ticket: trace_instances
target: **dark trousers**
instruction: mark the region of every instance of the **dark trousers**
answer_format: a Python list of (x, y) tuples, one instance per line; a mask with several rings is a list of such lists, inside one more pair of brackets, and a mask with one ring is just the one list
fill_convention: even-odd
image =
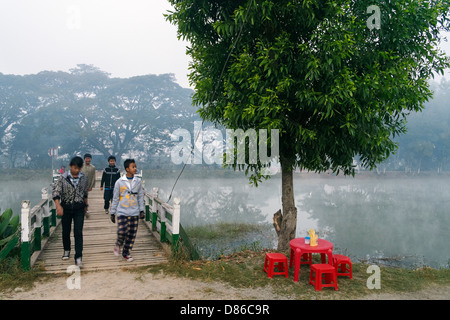
[(137, 216), (117, 216), (118, 229), (116, 245), (120, 246), (124, 245), (122, 253), (123, 257), (129, 255), (132, 248), (136, 237), (138, 227), (139, 217)]
[(83, 229), (85, 213), (85, 209), (74, 210), (64, 209), (63, 215), (61, 221), (62, 226), (62, 230), (63, 246), (65, 251), (71, 251), (71, 239), (70, 237), (71, 233), (72, 221), (73, 221), (74, 228), (75, 252), (75, 259), (82, 257), (83, 243)]
[(107, 210), (108, 210), (110, 205), (110, 200), (111, 202), (113, 198), (113, 194), (114, 190), (112, 189), (108, 190), (104, 190), (104, 209)]

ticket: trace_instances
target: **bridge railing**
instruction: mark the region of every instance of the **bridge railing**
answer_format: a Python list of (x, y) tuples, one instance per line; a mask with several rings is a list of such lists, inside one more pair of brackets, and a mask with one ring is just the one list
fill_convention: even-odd
[(159, 233), (160, 242), (167, 242), (171, 244), (172, 252), (177, 252), (179, 248), (179, 244), (182, 244), (186, 249), (190, 259), (194, 260), (199, 259), (199, 255), (195, 248), (190, 241), (188, 236), (180, 224), (180, 199), (175, 197), (173, 206), (165, 202), (158, 197), (158, 188), (153, 188), (151, 193), (144, 188), (144, 199), (146, 211), (145, 217), (145, 221), (148, 222), (152, 231)]
[(51, 234), (57, 224), (56, 213), (56, 208), (54, 202), (48, 192), (48, 188), (42, 188), (42, 199), (38, 204), (31, 208), (29, 199), (22, 201), (21, 206), (21, 262), (23, 270), (29, 270), (36, 260)]

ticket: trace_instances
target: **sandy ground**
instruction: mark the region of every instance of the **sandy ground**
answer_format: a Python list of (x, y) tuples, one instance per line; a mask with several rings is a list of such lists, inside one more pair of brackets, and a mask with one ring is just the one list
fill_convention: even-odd
[[(245, 289), (238, 289), (222, 283), (203, 282), (159, 274), (155, 275), (146, 273), (144, 274), (126, 271), (106, 272), (81, 272), (78, 283), (73, 281), (69, 275), (60, 275), (53, 278), (37, 281), (32, 289), (17, 288), (13, 291), (0, 293), (0, 300), (51, 300), (55, 299), (64, 300), (93, 300), (97, 299), (106, 300), (112, 299), (137, 300), (249, 300), (269, 300), (273, 299), (292, 300), (292, 297), (275, 295), (269, 288)], [(362, 299), (377, 300), (450, 300), (450, 286), (445, 287), (434, 287), (420, 292), (400, 294), (393, 294), (379, 293), (367, 296)]]
[(281, 300), (285, 297), (277, 297), (269, 290), (237, 289), (225, 284), (198, 281), (159, 274), (143, 274), (125, 271), (103, 272), (81, 272), (79, 285), (79, 289), (76, 288), (76, 282), (72, 281), (69, 276), (58, 276), (53, 279), (49, 279), (37, 282), (31, 290), (17, 288), (13, 291), (8, 293), (0, 293), (0, 299), (37, 299), (44, 300), (51, 299), (86, 300), (97, 299), (106, 300), (110, 299), (143, 300), (197, 300), (250, 299), (265, 300), (277, 298)]

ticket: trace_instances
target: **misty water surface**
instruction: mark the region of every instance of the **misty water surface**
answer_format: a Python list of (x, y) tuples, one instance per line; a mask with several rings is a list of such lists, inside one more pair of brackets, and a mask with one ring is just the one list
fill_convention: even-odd
[(21, 204), (22, 200), (31, 200), (31, 207), (38, 204), (41, 200), (42, 195), (41, 191), (45, 186), (51, 193), (50, 182), (51, 178), (46, 179), (38, 178), (39, 179), (21, 180), (0, 180), (0, 190), (1, 194), (0, 199), (0, 209), (2, 213), (6, 209), (10, 208), (13, 210), (13, 214), (20, 214)]
[[(353, 259), (415, 267), (426, 265), (434, 267), (448, 267), (450, 258), (450, 196), (449, 189), (450, 180), (446, 177), (404, 177), (400, 178), (376, 177), (334, 177), (325, 175), (312, 177), (296, 176), (294, 182), (296, 205), (298, 209), (297, 236), (304, 237), (308, 229), (313, 228), (318, 232), (320, 237), (332, 241), (335, 247), (335, 252), (348, 255)], [(213, 224), (221, 222), (258, 224), (264, 227), (258, 234), (252, 233), (244, 240), (201, 243), (204, 253), (239, 249), (243, 245), (250, 245), (256, 241), (260, 247), (276, 248), (276, 235), (272, 226), (272, 216), (281, 206), (281, 178), (277, 176), (263, 183), (257, 188), (250, 186), (245, 176), (230, 178), (187, 178), (182, 176), (176, 186), (172, 198), (181, 197), (181, 222), (184, 227)], [(21, 200), (32, 200), (32, 206), (40, 201), (42, 187), (49, 184), (44, 178), (30, 181), (0, 181), (0, 207), (2, 211), (11, 206), (15, 213), (19, 213)], [(159, 187), (159, 195), (163, 200), (167, 200), (175, 179), (154, 179), (144, 176), (146, 188)]]
[[(297, 237), (303, 237), (311, 227), (318, 231), (320, 237), (332, 241), (335, 246), (335, 252), (346, 254), (354, 259), (414, 267), (426, 265), (434, 267), (448, 267), (450, 258), (450, 196), (449, 179), (445, 177), (403, 177), (399, 178), (379, 177), (335, 177), (327, 175), (310, 177), (298, 176), (294, 177), (294, 188), (296, 204), (298, 210)], [(220, 222), (238, 222), (263, 224), (268, 226), (266, 234), (255, 237), (262, 245), (276, 247), (276, 234), (271, 226), (273, 214), (281, 207), (281, 180), (278, 175), (255, 188), (250, 186), (246, 177), (236, 178), (180, 179), (172, 197), (181, 197), (181, 221), (184, 226), (208, 224)], [(174, 179), (153, 179), (146, 177), (146, 187), (159, 186), (161, 199), (167, 199), (174, 182)]]

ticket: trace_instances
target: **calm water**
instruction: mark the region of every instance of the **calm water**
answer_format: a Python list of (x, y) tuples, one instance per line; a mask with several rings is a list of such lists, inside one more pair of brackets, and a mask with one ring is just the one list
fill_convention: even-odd
[(13, 210), (13, 214), (20, 214), (21, 204), (22, 200), (31, 200), (31, 207), (38, 204), (41, 200), (41, 188), (47, 187), (50, 193), (51, 192), (50, 185), (51, 179), (41, 179), (26, 180), (20, 181), (8, 181), (0, 180), (0, 209), (2, 213), (6, 209), (10, 208)]
[[(334, 243), (336, 252), (348, 255), (354, 259), (412, 267), (427, 265), (434, 267), (448, 267), (450, 262), (450, 180), (444, 177), (404, 178), (330, 177), (313, 177), (295, 176), (294, 187), (296, 204), (298, 211), (297, 236), (302, 238), (311, 227), (322, 237)], [(276, 236), (272, 226), (272, 216), (281, 206), (281, 178), (277, 177), (263, 183), (257, 188), (250, 186), (246, 177), (236, 178), (180, 179), (175, 189), (173, 197), (177, 196), (181, 198), (181, 221), (184, 226), (228, 222), (256, 223), (267, 226), (263, 234), (251, 236), (253, 241), (257, 241), (265, 247), (276, 247)], [(146, 178), (146, 187), (159, 186), (161, 199), (167, 199), (174, 180)]]
[[(298, 210), (297, 237), (305, 236), (308, 229), (313, 228), (319, 233), (319, 237), (324, 238), (334, 243), (336, 252), (348, 255), (354, 259), (412, 267), (427, 265), (434, 267), (448, 267), (450, 259), (450, 180), (446, 177), (401, 178), (333, 177), (316, 177), (295, 176), (294, 183), (296, 205)], [(213, 252), (237, 249), (257, 243), (261, 247), (276, 248), (276, 236), (272, 226), (272, 216), (281, 206), (281, 179), (277, 176), (263, 183), (257, 188), (250, 186), (245, 176), (236, 178), (208, 178), (198, 179), (186, 178), (182, 176), (175, 188), (173, 197), (181, 197), (181, 221), (184, 227), (200, 225), (214, 224), (221, 222), (258, 224), (262, 226), (261, 231), (252, 233), (241, 239), (203, 243), (198, 243), (203, 255), (208, 256)], [(0, 205), (1, 211), (12, 206), (14, 213), (19, 213), (21, 200), (32, 200), (32, 207), (40, 201), (42, 187), (48, 185), (48, 181), (42, 180), (15, 182), (0, 181)], [(155, 179), (144, 177), (146, 188), (159, 187), (159, 196), (166, 201), (175, 179)]]

